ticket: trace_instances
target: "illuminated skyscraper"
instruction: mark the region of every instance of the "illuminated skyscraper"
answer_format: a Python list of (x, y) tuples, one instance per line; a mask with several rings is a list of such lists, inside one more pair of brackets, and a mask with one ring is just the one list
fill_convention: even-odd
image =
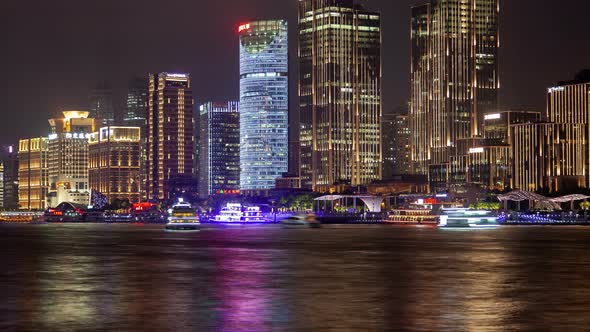
[(160, 74), (150, 74), (149, 83), (148, 109), (147, 162), (147, 198), (161, 200), (169, 200), (182, 193), (192, 194), (196, 192), (193, 170), (194, 164), (194, 122), (193, 111), (194, 101), (192, 96), (190, 75), (185, 74), (158, 73)]
[(242, 191), (252, 191), (273, 189), (275, 185), (275, 179), (281, 177), (283, 173), (288, 172), (288, 104), (288, 35), (287, 22), (283, 20), (251, 21), (239, 27), (240, 43), (240, 159), (241, 169), (240, 186)]
[(393, 123), (393, 138), (392, 136), (393, 163), (394, 175), (406, 175), (411, 174), (411, 136), (409, 124), (409, 117), (406, 115), (395, 115)]
[(144, 126), (147, 120), (148, 98), (148, 82), (146, 78), (135, 77), (130, 80), (127, 93), (126, 100), (125, 112), (123, 116), (123, 124), (130, 126)]
[(90, 99), (90, 117), (97, 120), (100, 125), (114, 125), (116, 118), (113, 100), (113, 92), (111, 87), (105, 82), (101, 82), (93, 89), (89, 99)]
[(141, 159), (143, 147), (140, 127), (126, 127), (112, 126), (110, 127), (103, 127), (90, 135), (89, 142), (89, 183), (90, 189), (95, 190), (106, 196), (108, 202), (110, 203), (117, 199), (123, 200), (127, 199), (132, 203), (140, 202), (141, 178)]
[(381, 124), (382, 111), (381, 98), (381, 41), (380, 14), (364, 10), (360, 4), (352, 0), (300, 0), (299, 5), (300, 116), (301, 170), (302, 187), (319, 191), (330, 191), (333, 185), (345, 183), (353, 185), (363, 185), (382, 178)]
[(19, 165), (18, 176), (19, 186), (18, 190), (19, 208), (23, 210), (44, 210), (47, 206), (46, 199), (49, 187), (48, 156), (49, 151), (48, 146), (48, 137), (40, 138), (22, 139), (19, 141), (18, 156)]
[(67, 202), (88, 205), (90, 196), (90, 189), (88, 183), (88, 137), (94, 130), (94, 119), (89, 118), (89, 112), (75, 111), (63, 111), (64, 118), (50, 119), (51, 131), (48, 144), (48, 167), (50, 188), (48, 195), (48, 206), (54, 207), (63, 202)]
[(4, 166), (4, 208), (13, 210), (18, 209), (18, 158), (17, 149), (14, 145), (3, 146), (0, 154), (0, 158)]
[(412, 124), (412, 155), (414, 172), (420, 174), (429, 174), (431, 183), (435, 186), (445, 186), (452, 183), (461, 183), (466, 181), (465, 169), (459, 164), (470, 152), (462, 150), (460, 146), (468, 147), (471, 143), (462, 144), (458, 141), (483, 137), (483, 115), (497, 110), (498, 90), (500, 86), (498, 71), (499, 25), (499, 0), (431, 0), (430, 3), (412, 8), (411, 35), (412, 46), (411, 69), (411, 95), (410, 112)]
[(199, 194), (202, 199), (212, 195), (240, 194), (240, 115), (238, 102), (226, 102), (224, 103), (208, 103), (201, 106), (199, 120), (200, 136), (199, 145), (200, 149), (199, 186)]
[(511, 137), (513, 164), (513, 188), (526, 190), (566, 191), (576, 191), (580, 188), (590, 188), (590, 71), (586, 70), (579, 73), (573, 81), (560, 82), (557, 86), (549, 88), (547, 92), (547, 102), (546, 123), (511, 126)]
[(148, 78), (134, 77), (129, 81), (126, 102), (125, 112), (123, 116), (123, 123), (125, 126), (140, 127), (141, 131), (142, 146), (141, 153), (141, 163), (142, 199), (147, 199), (147, 193), (144, 191), (147, 186), (147, 154), (146, 152), (148, 131), (147, 128), (148, 106)]

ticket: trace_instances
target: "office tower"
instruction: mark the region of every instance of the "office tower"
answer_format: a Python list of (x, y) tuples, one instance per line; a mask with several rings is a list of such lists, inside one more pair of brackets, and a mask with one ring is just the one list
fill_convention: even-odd
[(18, 159), (17, 148), (12, 145), (2, 147), (0, 159), (4, 166), (4, 208), (12, 210), (18, 209)]
[(288, 29), (286, 20), (267, 20), (250, 22), (239, 27), (240, 57), (240, 161), (241, 168), (240, 187), (242, 191), (252, 192), (268, 190), (274, 188), (276, 179), (283, 173), (288, 171), (288, 106), (288, 66)]
[(512, 161), (511, 136), (510, 127), (514, 125), (536, 123), (541, 120), (541, 114), (538, 112), (519, 110), (507, 110), (484, 115), (483, 134), (483, 138), (462, 139), (458, 143), (458, 150), (468, 152), (456, 162), (466, 170), (464, 181), (467, 183), (478, 184), (488, 189), (497, 190), (501, 191), (511, 187), (512, 171)]
[(412, 50), (411, 63), (411, 93), (410, 112), (412, 124), (412, 155), (414, 172), (420, 174), (428, 174), (432, 185), (436, 187), (444, 188), (451, 184), (460, 184), (466, 181), (465, 168), (460, 165), (470, 152), (459, 148), (470, 146), (470, 142), (461, 143), (459, 141), (482, 137), (484, 115), (497, 110), (497, 100), (500, 83), (498, 73), (499, 28), (498, 30), (499, 0), (433, 0), (428, 3), (412, 8), (411, 33)]
[(54, 207), (63, 202), (67, 202), (88, 205), (90, 193), (88, 182), (88, 142), (89, 136), (94, 130), (94, 119), (89, 118), (89, 112), (75, 111), (63, 111), (64, 118), (50, 119), (51, 132), (48, 143), (48, 167), (50, 188), (48, 195), (48, 207)]
[(300, 165), (300, 157), (301, 145), (299, 141), (298, 140), (296, 141), (290, 141), (289, 144), (289, 173), (299, 175)]
[(127, 127), (111, 126), (101, 128), (90, 135), (89, 142), (89, 185), (91, 190), (97, 191), (104, 195), (110, 204), (115, 200), (128, 200), (132, 203), (140, 202), (141, 184), (141, 159), (143, 147), (140, 127)]
[(111, 87), (105, 82), (100, 82), (92, 91), (89, 99), (90, 103), (90, 112), (89, 117), (97, 120), (99, 125), (112, 125), (115, 123), (116, 117), (113, 100), (113, 92)]
[(384, 112), (382, 119), (382, 171), (383, 179), (387, 180), (392, 178), (397, 172), (394, 165), (395, 161), (394, 153), (396, 149), (395, 145), (395, 133), (396, 129), (395, 124), (395, 120), (396, 114), (392, 112)]
[(49, 189), (48, 155), (49, 151), (47, 137), (38, 138), (22, 139), (19, 142), (18, 155), (18, 179), (19, 185), (18, 189), (19, 209), (24, 210), (43, 210), (47, 207), (46, 200)]
[(0, 208), (5, 208), (4, 202), (4, 198), (5, 176), (5, 171), (4, 164), (0, 162)]
[(148, 115), (147, 124), (148, 131), (147, 140), (147, 198), (155, 200), (168, 200), (173, 199), (180, 194), (193, 195), (196, 191), (193, 171), (194, 165), (194, 120), (193, 111), (194, 101), (192, 95), (190, 75), (186, 74), (158, 73), (149, 75)]
[(200, 107), (199, 127), (200, 131), (199, 138), (200, 155), (199, 180), (199, 195), (202, 199), (212, 195), (227, 195), (240, 193), (240, 115), (238, 102), (209, 102)]
[(129, 81), (126, 99), (125, 112), (123, 116), (123, 123), (127, 126), (134, 126), (139, 127), (144, 126), (147, 120), (148, 100), (148, 82), (147, 78), (134, 77)]
[(513, 150), (513, 188), (528, 190), (542, 190), (552, 192), (565, 192), (590, 187), (590, 154), (589, 150), (590, 120), (590, 70), (584, 70), (577, 75), (574, 80), (561, 82), (557, 85), (548, 89), (547, 98), (546, 123), (511, 126), (511, 139)]
[(577, 74), (574, 80), (561, 82), (556, 86), (548, 89), (547, 98), (547, 112), (546, 116), (548, 122), (563, 123), (577, 123), (590, 124), (590, 70), (584, 70)]
[(503, 145), (510, 145), (510, 126), (519, 124), (536, 123), (541, 122), (541, 112), (522, 110), (505, 110), (484, 115), (484, 135), (486, 144)]
[(301, 0), (299, 4), (300, 117), (301, 167), (302, 187), (322, 192), (331, 191), (336, 184), (362, 185), (381, 179), (382, 158), (381, 143), (381, 42), (380, 13), (366, 11), (354, 0)]
[(399, 114), (394, 116), (393, 126), (392, 147), (393, 165), (394, 175), (407, 175), (412, 173), (411, 164), (411, 135), (409, 117), (406, 115)]
[(146, 151), (148, 130), (147, 129), (148, 105), (148, 78), (133, 77), (129, 82), (126, 100), (125, 112), (123, 116), (123, 123), (125, 126), (140, 127), (141, 131), (142, 146), (141, 153), (141, 177), (142, 199), (147, 199), (147, 193), (144, 191), (147, 186), (147, 155)]
[(580, 123), (537, 123), (535, 124), (520, 124), (511, 127), (511, 131), (513, 179), (512, 188), (531, 191), (544, 190), (550, 192), (576, 190), (580, 188), (588, 187), (588, 174), (589, 170), (588, 153), (588, 125)]

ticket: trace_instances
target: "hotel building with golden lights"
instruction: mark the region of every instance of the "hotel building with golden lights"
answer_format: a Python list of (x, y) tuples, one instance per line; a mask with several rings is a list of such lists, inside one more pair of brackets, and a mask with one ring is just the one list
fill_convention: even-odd
[(428, 175), (433, 190), (445, 189), (454, 184), (461, 185), (470, 180), (465, 162), (472, 158), (474, 142), (483, 137), (484, 115), (497, 111), (500, 84), (498, 67), (499, 31), (499, 0), (431, 0), (430, 2), (412, 8), (411, 31), (411, 89), (410, 110), (412, 133), (412, 156), (414, 173)]
[(194, 102), (192, 94), (190, 75), (181, 73), (158, 73), (149, 75), (147, 134), (147, 175), (146, 194), (147, 198), (155, 200), (168, 200), (184, 192), (196, 192), (196, 182), (193, 171), (194, 165), (194, 117), (193, 112)]
[(364, 185), (382, 178), (382, 164), (381, 123), (382, 119), (381, 32), (381, 13), (365, 10), (356, 0), (300, 0), (299, 4), (300, 118), (300, 138), (301, 150), (300, 171), (303, 188), (321, 192), (335, 191), (339, 184)]
[(128, 200), (132, 203), (137, 203), (141, 201), (141, 159), (143, 147), (140, 127), (109, 126), (100, 128), (97, 132), (91, 134), (89, 140), (89, 185), (91, 189), (99, 192), (104, 195), (109, 203), (117, 199)]
[(512, 126), (510, 130), (511, 136), (510, 140), (513, 148), (513, 188), (534, 191), (541, 190), (551, 192), (574, 191), (578, 188), (590, 188), (590, 71), (583, 71), (573, 81), (561, 82), (557, 86), (549, 88), (547, 92), (547, 101), (546, 122), (535, 124), (522, 124)]
[(89, 117), (90, 113), (83, 111), (63, 111), (64, 118), (50, 119), (51, 133), (48, 138), (48, 168), (50, 189), (47, 197), (48, 207), (54, 207), (63, 202), (67, 202), (85, 205), (90, 203), (90, 189), (88, 183), (88, 141), (90, 133), (94, 132), (95, 120)]
[(19, 184), (18, 191), (19, 210), (43, 210), (47, 208), (46, 199), (49, 189), (48, 156), (49, 150), (47, 137), (38, 138), (20, 139), (18, 149), (18, 180)]

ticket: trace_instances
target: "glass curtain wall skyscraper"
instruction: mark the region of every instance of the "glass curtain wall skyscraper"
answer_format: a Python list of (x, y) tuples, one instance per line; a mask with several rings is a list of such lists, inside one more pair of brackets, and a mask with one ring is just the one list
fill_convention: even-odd
[(250, 22), (239, 27), (240, 45), (240, 161), (241, 168), (240, 185), (242, 191), (247, 191), (267, 190), (275, 187), (275, 180), (288, 170), (288, 23), (284, 20), (267, 20)]
[(113, 92), (111, 86), (105, 82), (101, 82), (93, 89), (89, 99), (90, 103), (90, 117), (96, 119), (97, 119), (99, 125), (112, 125), (116, 122), (116, 117), (113, 99)]
[(202, 199), (212, 195), (240, 194), (240, 125), (239, 102), (233, 102), (212, 102), (204, 104), (200, 108), (199, 124), (200, 132), (199, 147), (200, 151), (199, 156), (199, 194)]
[(379, 13), (365, 10), (354, 0), (301, 0), (299, 4), (300, 110), (301, 174), (303, 187), (317, 191), (330, 191), (335, 184), (363, 185), (382, 178), (381, 122), (382, 118), (381, 91), (381, 17)]
[(431, 2), (412, 8), (411, 35), (412, 46), (411, 77), (411, 87), (412, 155), (414, 172), (420, 174), (429, 174), (431, 182), (446, 185), (450, 183), (461, 183), (466, 181), (464, 159), (469, 153), (462, 150), (460, 141), (483, 137), (483, 122), (485, 114), (497, 111), (498, 90), (500, 86), (498, 70), (499, 28), (499, 0), (431, 0)]

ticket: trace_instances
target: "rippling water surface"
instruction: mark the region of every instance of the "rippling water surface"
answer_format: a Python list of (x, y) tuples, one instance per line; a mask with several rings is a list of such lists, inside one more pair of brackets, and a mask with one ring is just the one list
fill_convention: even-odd
[(319, 229), (284, 229), (277, 227), (210, 229), (195, 233), (167, 233), (159, 226), (117, 225), (0, 225), (0, 330), (37, 331), (266, 331), (297, 330), (308, 331), (330, 329), (346, 331), (373, 330), (433, 331), (577, 331), (590, 329), (590, 228), (512, 227), (493, 230), (468, 231), (368, 226), (347, 226)]

